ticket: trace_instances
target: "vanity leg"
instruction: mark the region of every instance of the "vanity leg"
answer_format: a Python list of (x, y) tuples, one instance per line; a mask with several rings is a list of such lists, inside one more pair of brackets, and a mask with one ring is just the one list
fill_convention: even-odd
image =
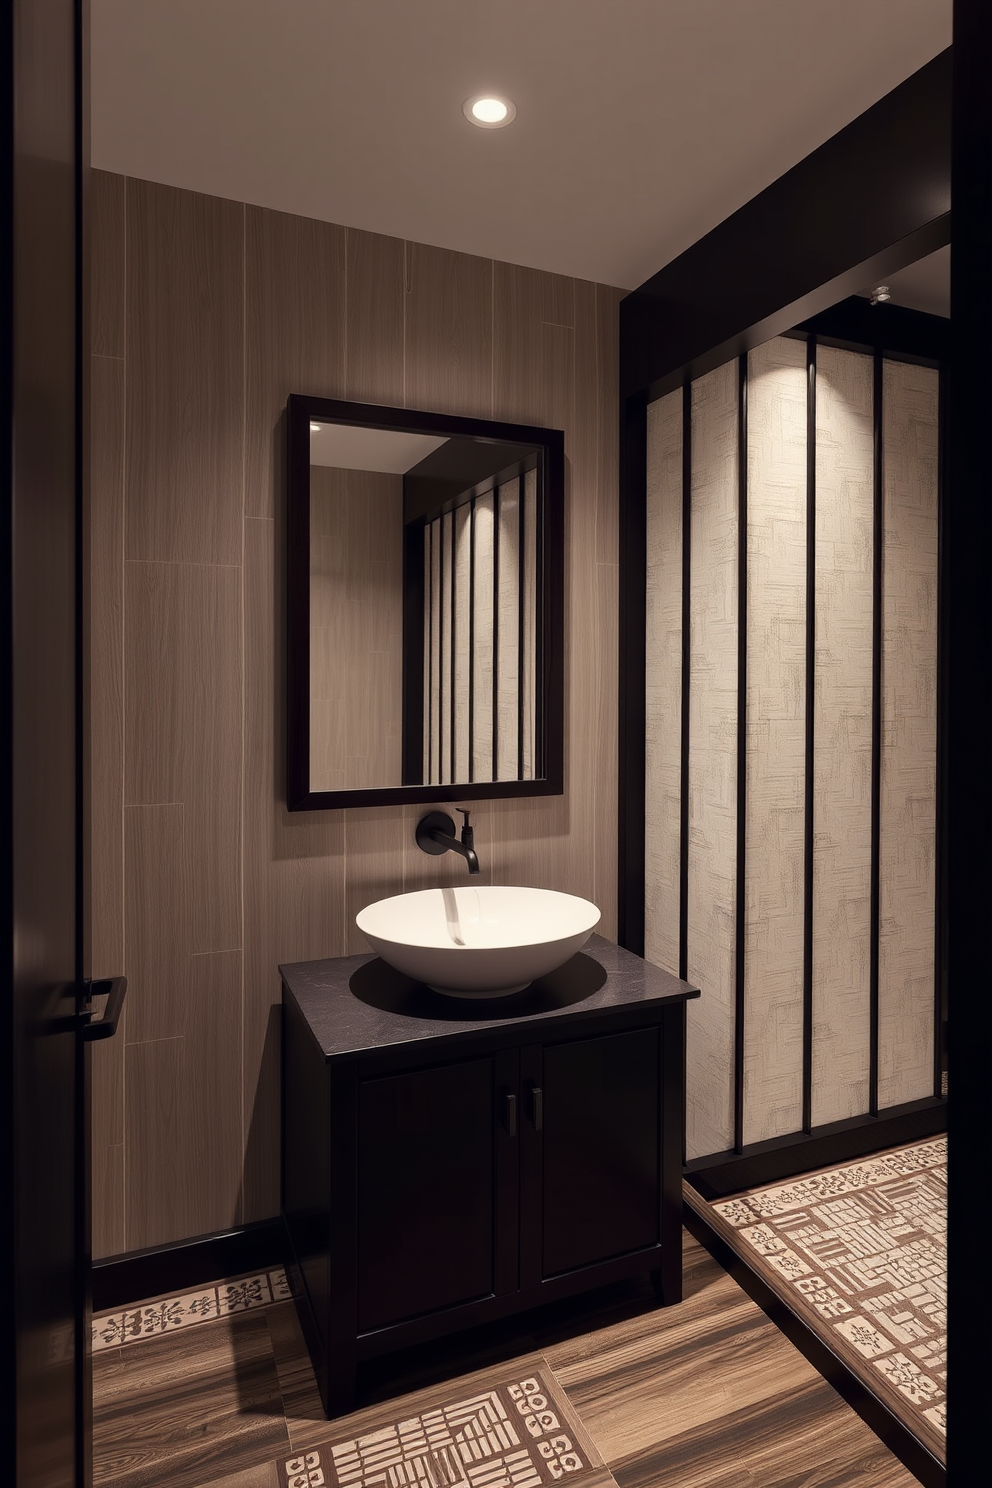
[(327, 1364), (326, 1387), (322, 1401), (326, 1416), (331, 1419), (349, 1414), (355, 1409), (357, 1377), (357, 1361), (352, 1352), (343, 1357), (340, 1353)]

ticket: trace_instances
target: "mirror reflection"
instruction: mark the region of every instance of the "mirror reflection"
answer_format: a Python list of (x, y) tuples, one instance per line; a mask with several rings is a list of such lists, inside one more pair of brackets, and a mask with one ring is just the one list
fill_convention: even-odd
[(342, 793), (403, 791), (409, 799), (449, 799), (468, 786), (474, 795), (553, 793), (560, 743), (555, 739), (554, 575), (560, 563), (560, 432), (293, 397), (290, 402), (291, 561), (306, 547), (305, 635), (300, 601), (290, 609), (291, 673), (306, 650), (305, 696), (291, 705), (290, 769), (297, 760), (296, 796), (323, 797)]

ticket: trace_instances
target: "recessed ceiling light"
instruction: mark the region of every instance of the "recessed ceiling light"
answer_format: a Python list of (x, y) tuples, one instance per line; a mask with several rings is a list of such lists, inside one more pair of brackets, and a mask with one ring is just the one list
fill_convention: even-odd
[(509, 99), (490, 94), (477, 96), (467, 99), (463, 105), (463, 113), (468, 120), (480, 128), (500, 128), (510, 123), (516, 115), (516, 108)]
[(890, 288), (885, 285), (879, 285), (872, 289), (870, 296), (870, 303), (873, 305), (890, 300)]
[(311, 433), (319, 432), (321, 427), (319, 423), (311, 421), (309, 427)]

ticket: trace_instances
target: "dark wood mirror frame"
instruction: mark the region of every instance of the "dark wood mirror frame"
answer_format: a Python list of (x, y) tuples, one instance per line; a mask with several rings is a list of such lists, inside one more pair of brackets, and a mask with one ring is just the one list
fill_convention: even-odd
[[(292, 812), (363, 806), (558, 795), (563, 793), (564, 725), (564, 434), (559, 430), (292, 394), (287, 403), (288, 488), (287, 497), (287, 807)], [(543, 770), (538, 778), (316, 790), (312, 786), (310, 751), (310, 640), (311, 628), (310, 567), (311, 542), (310, 421), (390, 431), (531, 445), (538, 449), (543, 520), (538, 574), (542, 598), (538, 640), (538, 709)]]

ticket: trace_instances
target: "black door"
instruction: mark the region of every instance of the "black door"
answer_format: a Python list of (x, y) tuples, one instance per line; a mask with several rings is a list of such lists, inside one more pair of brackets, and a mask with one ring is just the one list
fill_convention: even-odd
[(4, 1429), (0, 1431), (0, 1481), (14, 1488), (58, 1488), (85, 1483), (88, 1466), (85, 1137), (85, 1059), (79, 1015), (83, 1002), (79, 859), (81, 851), (81, 671), (79, 579), (83, 409), (81, 390), (82, 107), (82, 6), (69, 0), (14, 0), (0, 19), (4, 107), (2, 162), (3, 470), (2, 575), (2, 839), (10, 897), (2, 924), (7, 965), (1, 1035), (0, 1222), (4, 1237), (4, 1288), (13, 1326), (4, 1328)]
[(661, 1127), (659, 1029), (651, 1028), (524, 1049), (521, 1056), (522, 1166), (521, 1266), (525, 1285), (655, 1245), (659, 1243)]

